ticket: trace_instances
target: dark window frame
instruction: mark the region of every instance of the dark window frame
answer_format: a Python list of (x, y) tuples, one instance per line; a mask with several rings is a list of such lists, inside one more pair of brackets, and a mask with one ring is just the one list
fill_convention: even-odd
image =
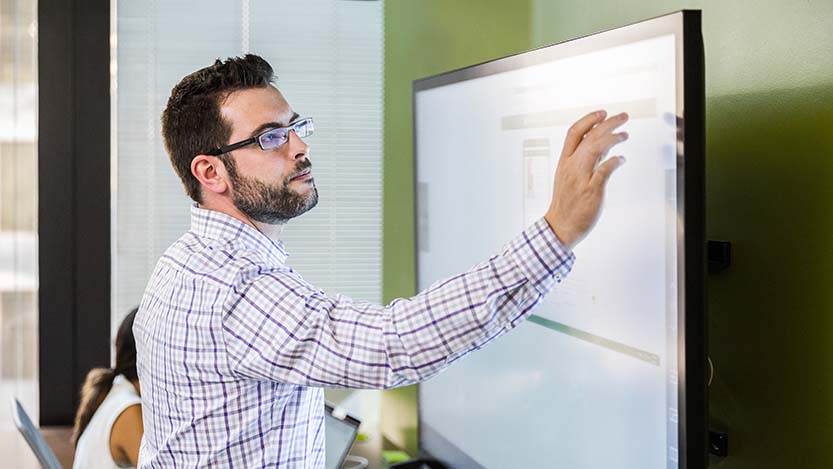
[(110, 178), (110, 0), (39, 0), (38, 5), (38, 117), (38, 156), (39, 306), (39, 357), (40, 425), (72, 425), (83, 381), (90, 368), (110, 365), (111, 283)]

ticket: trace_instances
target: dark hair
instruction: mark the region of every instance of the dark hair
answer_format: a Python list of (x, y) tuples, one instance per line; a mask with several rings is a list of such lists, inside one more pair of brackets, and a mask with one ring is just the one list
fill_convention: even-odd
[(196, 202), (202, 202), (200, 183), (191, 172), (191, 162), (195, 156), (226, 145), (232, 131), (230, 124), (223, 119), (220, 112), (221, 102), (232, 92), (244, 89), (264, 87), (274, 82), (273, 68), (261, 57), (251, 54), (240, 57), (233, 57), (223, 61), (217, 59), (214, 64), (187, 75), (173, 88), (166, 107), (162, 115), (162, 130), (165, 146), (173, 166), (183, 183), (187, 194)]
[(138, 308), (133, 308), (120, 324), (115, 340), (116, 352), (116, 363), (115, 368), (95, 368), (89, 372), (82, 387), (81, 394), (81, 401), (76, 416), (73, 430), (72, 441), (77, 446), (78, 440), (112, 387), (115, 377), (121, 374), (130, 381), (134, 381), (138, 379), (136, 364), (136, 349), (134, 336), (132, 330), (134, 321)]

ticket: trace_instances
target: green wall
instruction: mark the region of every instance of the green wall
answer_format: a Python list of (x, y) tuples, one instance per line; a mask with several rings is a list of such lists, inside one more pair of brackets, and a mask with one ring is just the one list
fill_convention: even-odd
[[(731, 456), (717, 466), (729, 468), (833, 468), (833, 238), (833, 0), (776, 1), (746, 0), (701, 1), (537, 0), (520, 1), (418, 1), (390, 0), (386, 3), (384, 296), (388, 300), (414, 292), (411, 85), (413, 79), (674, 11), (683, 8), (702, 8), (706, 61), (707, 105), (707, 236), (733, 241), (733, 265), (728, 271), (709, 277), (710, 353), (716, 368), (710, 401), (713, 425), (730, 432)], [(415, 391), (408, 389), (387, 393), (382, 413), (386, 434), (395, 442), (413, 447)]]
[[(530, 5), (527, 1), (511, 2), (499, 0), (388, 0), (385, 4), (385, 140), (384, 173), (383, 294), (385, 301), (415, 293), (414, 259), (413, 130), (411, 98), (413, 80), (510, 54), (529, 48), (530, 38), (529, 19), (531, 15)], [(388, 439), (412, 452), (416, 452), (416, 386), (386, 391), (382, 406), (382, 429)]]
[(413, 80), (528, 49), (530, 44), (530, 4), (524, 1), (474, 0), (387, 0), (385, 10), (385, 82), (384, 201), (384, 276), (383, 295), (387, 301), (400, 296), (413, 294), (415, 286), (414, 261), (412, 89)]
[[(531, 6), (527, 1), (469, 0), (387, 0), (385, 6), (385, 102), (384, 177), (383, 294), (385, 301), (415, 293), (414, 213), (413, 183), (412, 80), (529, 49)], [(416, 452), (416, 386), (386, 392), (383, 400), (382, 427), (386, 437), (398, 445)]]

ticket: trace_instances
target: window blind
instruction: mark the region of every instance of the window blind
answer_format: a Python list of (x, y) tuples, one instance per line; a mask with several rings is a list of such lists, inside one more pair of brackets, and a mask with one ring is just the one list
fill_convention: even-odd
[(316, 133), (307, 140), (320, 197), (318, 207), (287, 224), (282, 237), (290, 256), (288, 263), (308, 281), (331, 294), (339, 293), (374, 302), (381, 302), (382, 204), (383, 7), (382, 1), (310, 0), (304, 2), (252, 0), (232, 2), (216, 0), (193, 2), (152, 0), (144, 2), (121, 2), (117, 3), (115, 47), (113, 178), (114, 210), (113, 329), (130, 308), (139, 302), (152, 269), (163, 251), (190, 227), (189, 201), (165, 154), (160, 131), (160, 117), (172, 87), (185, 75), (216, 60), (249, 52), (264, 56), (272, 65), (278, 78), (277, 85), (297, 113), (315, 118)]

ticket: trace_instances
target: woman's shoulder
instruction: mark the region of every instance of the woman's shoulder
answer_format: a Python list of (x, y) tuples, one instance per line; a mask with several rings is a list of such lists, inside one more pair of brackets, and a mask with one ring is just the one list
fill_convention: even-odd
[(76, 449), (76, 463), (74, 467), (98, 468), (103, 467), (118, 467), (118, 463), (113, 458), (110, 445), (110, 439), (117, 427), (128, 429), (132, 426), (137, 426), (141, 430), (141, 398), (132, 383), (120, 374), (113, 381), (111, 388), (98, 408), (93, 415), (89, 423), (79, 439)]
[(115, 380), (110, 392), (104, 402), (110, 401), (108, 406), (113, 419), (120, 418), (129, 410), (133, 413), (137, 412), (141, 417), (141, 398), (133, 384), (122, 375), (118, 375)]
[(95, 413), (93, 419), (99, 420), (98, 424), (103, 426), (108, 429), (112, 427), (116, 420), (127, 408), (141, 404), (141, 399), (133, 384), (122, 375), (118, 375), (114, 380), (111, 388), (107, 395)]

